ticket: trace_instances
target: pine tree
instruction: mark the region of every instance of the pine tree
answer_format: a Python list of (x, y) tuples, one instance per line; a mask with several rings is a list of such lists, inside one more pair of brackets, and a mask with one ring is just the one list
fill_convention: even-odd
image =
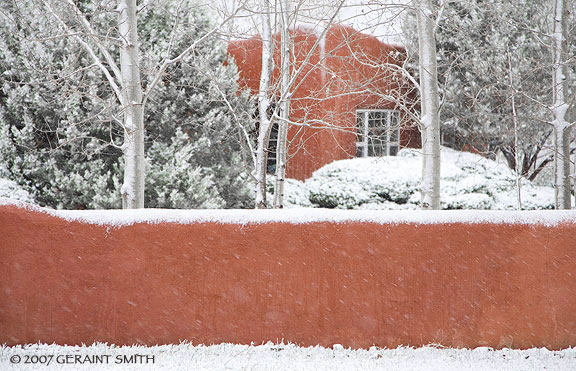
[[(502, 153), (511, 169), (520, 168), (523, 176), (532, 180), (553, 157), (541, 154), (543, 150), (551, 141), (552, 128), (548, 123), (550, 115), (549, 108), (551, 92), (551, 52), (547, 42), (550, 26), (548, 19), (551, 10), (541, 3), (526, 0), (514, 1), (471, 0), (462, 2), (445, 2), (441, 21), (436, 33), (438, 57), (439, 79), (443, 97), (441, 113), (442, 130), (445, 144), (458, 150), (474, 149), (492, 157)], [(515, 131), (511, 100), (514, 96), (518, 125)], [(515, 132), (518, 136), (518, 156), (516, 155)], [(510, 84), (509, 74), (514, 76), (514, 84)], [(517, 167), (517, 158), (522, 162)]]
[[(4, 5), (10, 17), (0, 17), (0, 59), (2, 66), (0, 101), (0, 155), (5, 175), (25, 187), (40, 204), (61, 208), (120, 208), (120, 176), (123, 166), (121, 149), (113, 145), (122, 142), (122, 132), (116, 123), (122, 112), (99, 69), (81, 67), (90, 65), (87, 54), (73, 38), (50, 38), (56, 31), (51, 23), (39, 13), (32, 0), (13, 5)], [(225, 45), (213, 37), (180, 63), (170, 68), (149, 98), (145, 115), (146, 135), (146, 156), (148, 167), (146, 202), (147, 207), (186, 208), (250, 206), (251, 193), (247, 187), (237, 126), (250, 123), (253, 104), (247, 96), (237, 94), (235, 66), (226, 63)], [(143, 53), (142, 76), (151, 76), (157, 61), (172, 36), (175, 49), (183, 47), (211, 27), (208, 17), (195, 7), (191, 13), (180, 13), (178, 32), (171, 34), (177, 9), (177, 5), (164, 3), (144, 7), (140, 14), (139, 32)]]

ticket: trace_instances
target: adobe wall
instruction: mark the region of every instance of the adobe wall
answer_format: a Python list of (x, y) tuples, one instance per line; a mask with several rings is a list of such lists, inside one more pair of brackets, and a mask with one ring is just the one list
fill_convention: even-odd
[(281, 340), (307, 345), (340, 345), (355, 347), (438, 344), (454, 347), (546, 347), (556, 349), (576, 346), (576, 223), (565, 223), (555, 226), (512, 224), (445, 224), (307, 223), (221, 224), (212, 222), (187, 224), (165, 223), (110, 227), (68, 221), (36, 211), (0, 205), (0, 342), (10, 345), (39, 342), (65, 344), (101, 342), (150, 345), (188, 341), (206, 344), (229, 342), (245, 344)]

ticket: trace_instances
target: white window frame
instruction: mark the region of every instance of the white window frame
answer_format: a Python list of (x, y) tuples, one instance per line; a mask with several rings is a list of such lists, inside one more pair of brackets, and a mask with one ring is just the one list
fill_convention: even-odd
[[(368, 133), (369, 131), (369, 113), (374, 112), (379, 112), (386, 113), (386, 147), (384, 152), (386, 156), (391, 156), (390, 151), (391, 147), (396, 147), (396, 154), (400, 148), (400, 134), (401, 118), (400, 111), (388, 109), (358, 109), (356, 112), (356, 117), (357, 139), (356, 143), (357, 155), (361, 147), (361, 157), (369, 157), (369, 137)], [(398, 123), (395, 124), (396, 128), (391, 127), (392, 125), (392, 114), (397, 112), (398, 118)], [(396, 130), (396, 134), (397, 142), (391, 143), (390, 138), (393, 130)], [(358, 119), (361, 114), (362, 120), (361, 128), (358, 122)]]

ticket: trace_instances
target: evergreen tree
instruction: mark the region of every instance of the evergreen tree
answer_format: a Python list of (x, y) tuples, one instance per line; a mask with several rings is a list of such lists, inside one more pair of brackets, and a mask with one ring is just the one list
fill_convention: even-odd
[[(121, 149), (113, 144), (122, 142), (122, 131), (117, 122), (122, 113), (99, 69), (81, 67), (90, 65), (88, 56), (74, 38), (50, 38), (58, 32), (48, 18), (38, 13), (33, 0), (7, 5), (4, 13), (12, 16), (0, 17), (0, 59), (2, 66), (0, 101), (0, 152), (4, 176), (24, 186), (40, 204), (61, 208), (120, 208), (120, 175), (122, 171)], [(233, 207), (249, 206), (251, 195), (243, 165), (237, 125), (250, 123), (253, 104), (247, 96), (237, 94), (235, 66), (225, 63), (226, 55), (225, 45), (213, 37), (168, 71), (147, 102), (145, 121), (147, 134), (146, 153), (148, 168), (146, 203), (148, 207), (182, 208)], [(179, 7), (170, 0), (148, 5), (141, 11), (139, 29), (143, 53), (142, 76), (150, 76), (171, 39), (175, 53), (212, 27), (206, 14), (194, 7)], [(93, 2), (86, 2), (84, 10), (89, 14), (97, 14), (101, 9), (89, 9)], [(102, 16), (98, 21), (105, 25), (109, 18)]]
[[(439, 70), (439, 80), (443, 95), (441, 116), (443, 136), (446, 144), (456, 149), (475, 149), (492, 157), (501, 152), (511, 169), (516, 169), (515, 135), (511, 98), (514, 96), (519, 126), (517, 132), (521, 163), (519, 167), (523, 176), (533, 179), (545, 164), (551, 162), (551, 157), (543, 156), (541, 152), (550, 141), (552, 129), (548, 122), (550, 115), (549, 109), (552, 80), (551, 76), (552, 66), (551, 52), (546, 39), (550, 30), (549, 19), (550, 10), (543, 3), (526, 0), (514, 1), (472, 0), (460, 2), (445, 2), (442, 17), (436, 32)], [(412, 20), (410, 28), (416, 28)], [(513, 83), (509, 83), (511, 74)]]

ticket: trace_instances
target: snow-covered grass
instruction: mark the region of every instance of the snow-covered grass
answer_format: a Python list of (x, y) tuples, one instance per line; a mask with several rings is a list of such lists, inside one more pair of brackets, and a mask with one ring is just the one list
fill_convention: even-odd
[[(286, 184), (286, 201), (290, 207), (315, 207), (349, 209), (417, 209), (420, 198), (419, 188), (421, 177), (421, 156), (418, 150), (402, 149), (396, 157), (366, 158), (357, 158), (333, 162), (316, 171), (311, 178), (304, 182), (292, 181)], [(517, 206), (516, 178), (513, 172), (504, 164), (470, 153), (457, 151), (444, 147), (442, 151), (441, 170), (441, 197), (443, 209), (516, 210)], [(524, 179), (521, 184), (522, 206), (523, 210), (554, 209), (554, 191), (552, 187), (537, 186)]]
[(230, 209), (208, 210), (204, 209), (190, 210), (168, 209), (99, 210), (55, 210), (28, 204), (10, 199), (0, 197), (0, 205), (14, 205), (32, 211), (43, 213), (61, 218), (65, 220), (116, 227), (141, 223), (157, 224), (162, 223), (174, 223), (185, 224), (210, 222), (224, 224), (254, 224), (278, 222), (296, 224), (302, 224), (320, 222), (340, 223), (365, 222), (380, 224), (437, 224), (460, 223), (474, 224), (479, 223), (494, 223), (540, 225), (553, 226), (562, 223), (576, 223), (576, 210), (499, 211), (495, 210), (448, 210), (432, 211), (410, 210), (338, 210), (309, 208), (305, 209), (270, 209), (262, 210)]
[[(336, 345), (332, 348), (314, 347), (301, 347), (291, 344), (268, 344), (257, 346), (223, 344), (208, 346), (194, 346), (187, 344), (146, 347), (140, 346), (120, 347), (97, 344), (90, 346), (27, 345), (0, 348), (0, 370), (7, 370), (202, 370), (340, 370), (344, 371), (359, 370), (422, 370), (431, 371), (459, 370), (472, 371), (478, 370), (494, 371), (541, 370), (572, 371), (576, 369), (576, 349), (572, 348), (559, 351), (550, 351), (544, 348), (536, 348), (525, 350), (478, 348), (472, 350), (462, 349), (451, 349), (436, 347), (381, 349), (373, 347), (367, 350), (352, 350)], [(104, 356), (98, 364), (63, 364), (66, 359), (74, 361), (74, 355), (79, 355), (84, 360), (95, 355)], [(53, 355), (50, 364), (23, 364), (25, 358), (34, 356)], [(128, 364), (124, 362), (132, 355), (142, 355), (140, 364)], [(10, 359), (15, 356), (20, 357), (20, 362), (17, 366), (10, 363)]]

